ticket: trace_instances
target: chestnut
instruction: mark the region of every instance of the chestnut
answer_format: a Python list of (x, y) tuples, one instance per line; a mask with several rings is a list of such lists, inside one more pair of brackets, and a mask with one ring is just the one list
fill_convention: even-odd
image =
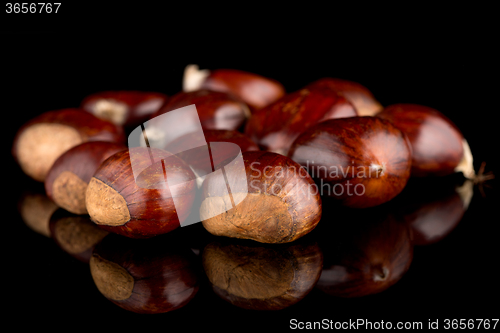
[(408, 140), (402, 132), (388, 121), (375, 117), (366, 116), (327, 120), (316, 125), (301, 134), (293, 143), (288, 156), (306, 169), (317, 182), (321, 194), (334, 198), (346, 206), (356, 208), (364, 208), (376, 206), (391, 200), (403, 190), (410, 176), (411, 162), (411, 148)]
[[(242, 133), (232, 130), (209, 130), (203, 129), (203, 136), (196, 132), (183, 135), (167, 144), (162, 148), (168, 151), (177, 152), (176, 155), (189, 165), (196, 176), (197, 184), (199, 188), (206, 175), (213, 171), (212, 166), (213, 161), (220, 161), (233, 160), (240, 152), (235, 150), (238, 148), (241, 152), (252, 151), (256, 151), (260, 150), (256, 143)], [(225, 147), (222, 149), (214, 149), (214, 142), (217, 146), (221, 142), (226, 142), (235, 144), (235, 146)], [(208, 150), (208, 145), (212, 145), (212, 149)], [(191, 149), (185, 149), (185, 147), (196, 147)]]
[(228, 142), (236, 144), (240, 148), (242, 152), (249, 151), (255, 151), (260, 150), (256, 143), (243, 133), (233, 130), (218, 130), (202, 129), (203, 135), (200, 135), (196, 132), (191, 132), (183, 135), (171, 141), (165, 143), (161, 148), (170, 151), (180, 151), (179, 149), (186, 147), (197, 147), (212, 142)]
[(146, 314), (154, 314), (170, 312), (184, 307), (194, 298), (198, 291), (200, 282), (200, 268), (196, 256), (176, 238), (177, 236), (169, 234), (146, 240), (131, 239), (111, 234), (103, 239), (93, 250), (89, 263), (91, 275), (97, 288), (104, 297), (121, 308), (135, 313)]
[(313, 125), (324, 120), (338, 118), (358, 116), (353, 105), (344, 97), (329, 89), (319, 87), (317, 88), (305, 88), (287, 95), (272, 104), (253, 113), (245, 127), (245, 133), (264, 150), (270, 151), (286, 155), (294, 139), (300, 134)]
[(88, 215), (75, 215), (61, 208), (53, 213), (49, 221), (49, 229), (52, 238), (55, 242), (62, 250), (78, 260), (88, 264), (94, 247), (109, 233), (100, 228), (91, 221)]
[(242, 152), (251, 151), (256, 151), (260, 150), (257, 144), (246, 135), (237, 131), (232, 130), (203, 130), (206, 142), (230, 142), (236, 144), (240, 148)]
[(165, 113), (174, 110), (194, 104), (196, 108), (202, 127), (206, 129), (212, 129), (235, 130), (239, 129), (249, 116), (250, 112), (248, 107), (245, 103), (229, 94), (217, 91), (212, 91), (204, 89), (187, 92), (180, 92), (170, 98), (166, 104), (151, 116), (152, 119)]
[(183, 91), (188, 92), (201, 89), (207, 89), (229, 93), (237, 97), (249, 105), (252, 110), (256, 110), (264, 107), (274, 102), (285, 95), (285, 90), (282, 84), (275, 80), (253, 73), (245, 71), (232, 69), (200, 70), (197, 65), (188, 65), (185, 70), (183, 80)]
[(148, 119), (164, 105), (168, 98), (165, 94), (157, 92), (153, 92), (130, 90), (131, 91), (121, 90), (116, 91), (105, 91), (97, 92), (85, 97), (82, 101), (80, 107), (84, 110), (91, 113), (99, 118), (109, 121), (119, 126), (123, 126), (126, 128), (134, 127), (139, 125)]
[[(213, 235), (252, 240), (263, 243), (284, 243), (291, 242), (305, 235), (315, 228), (321, 216), (321, 198), (311, 177), (296, 163), (285, 156), (271, 152), (259, 151), (249, 151), (242, 154), (243, 162), (230, 163), (224, 167), (225, 172), (211, 173), (205, 179), (202, 186), (202, 200), (200, 208), (200, 216), (204, 227)], [(245, 181), (241, 180), (241, 174), (246, 175)], [(232, 184), (228, 191), (227, 183)]]
[(468, 144), (461, 132), (453, 122), (436, 109), (418, 104), (394, 104), (386, 107), (382, 112), (377, 114), (377, 117), (391, 121), (397, 127), (407, 135), (411, 144), (412, 150), (412, 164), (411, 175), (416, 177), (435, 176), (445, 176), (458, 172), (462, 172), (465, 177), (471, 179), (475, 178), (475, 174), (472, 155)]
[(324, 216), (330, 223), (321, 223), (317, 230), (318, 242), (324, 256), (324, 262), (322, 272), (316, 287), (320, 290), (331, 296), (347, 298), (360, 297), (380, 293), (398, 282), (409, 269), (412, 262), (414, 249), (412, 241), (412, 231), (406, 223), (390, 213), (390, 209), (380, 206), (363, 210), (347, 209), (340, 209), (335, 204), (327, 206), (331, 209), (325, 209)]
[(27, 190), (21, 194), (17, 204), (18, 211), (25, 225), (35, 232), (46, 237), (51, 237), (50, 233), (49, 222), (52, 215), (59, 207), (47, 195), (41, 191)]
[[(191, 170), (182, 160), (168, 152), (156, 148), (136, 147), (115, 153), (103, 162), (92, 177), (87, 188), (85, 200), (87, 209), (92, 221), (108, 231), (116, 233), (133, 238), (146, 238), (169, 232), (180, 226), (181, 222), (188, 216), (194, 199), (196, 186), (193, 181), (195, 177)], [(168, 186), (166, 177), (168, 173)], [(174, 202), (174, 197), (179, 199)]]
[(318, 245), (312, 241), (277, 245), (270, 245), (266, 244), (256, 245), (232, 240), (232, 242), (214, 241), (204, 247), (202, 253), (202, 265), (214, 292), (220, 297), (231, 304), (245, 309), (258, 310), (281, 310), (299, 302), (313, 289), (321, 273), (323, 261), (323, 255)]
[(64, 153), (54, 162), (47, 175), (44, 183), (46, 192), (49, 198), (53, 200), (58, 206), (74, 214), (87, 214), (87, 210), (85, 204), (85, 195), (88, 184), (92, 176), (103, 161), (115, 153), (128, 148), (124, 144), (104, 141), (92, 141), (80, 144), (70, 149)]
[(46, 112), (25, 123), (17, 132), (13, 143), (12, 154), (24, 172), (32, 178), (38, 181), (43, 182), (50, 168), (56, 159), (63, 153), (69, 149), (81, 143), (89, 141), (106, 141), (119, 142), (123, 143), (125, 139), (123, 128), (117, 126), (107, 121), (98, 118), (91, 114), (80, 109), (70, 108)]
[(373, 116), (383, 109), (382, 105), (377, 101), (372, 93), (369, 89), (357, 82), (336, 78), (326, 77), (310, 83), (307, 87), (309, 88), (324, 87), (335, 91), (343, 96), (353, 104), (360, 116)]

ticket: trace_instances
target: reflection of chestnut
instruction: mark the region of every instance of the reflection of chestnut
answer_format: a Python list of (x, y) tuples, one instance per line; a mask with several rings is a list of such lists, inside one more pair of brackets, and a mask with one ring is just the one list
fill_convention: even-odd
[(45, 189), (47, 194), (58, 206), (76, 214), (87, 214), (87, 210), (85, 204), (85, 193), (89, 182), (92, 176), (103, 161), (118, 151), (128, 149), (125, 145), (118, 143), (99, 141), (85, 142), (70, 149), (61, 155), (54, 163), (50, 169), (45, 180)]
[(381, 111), (383, 107), (374, 97), (370, 90), (359, 83), (351, 81), (335, 78), (323, 78), (311, 83), (306, 87), (311, 88), (322, 87), (330, 89), (340, 94), (353, 104), (360, 116), (372, 116)]
[(435, 243), (441, 240), (449, 234), (459, 223), (468, 207), (470, 201), (473, 195), (473, 181), (467, 180), (460, 185), (445, 182), (439, 183), (434, 179), (430, 181), (421, 180), (417, 183), (410, 182), (401, 195), (395, 203), (398, 214), (398, 218), (405, 221), (411, 228), (413, 232), (413, 243), (416, 245), (426, 245)]
[(225, 300), (239, 307), (256, 310), (279, 310), (290, 306), (301, 300), (312, 290), (320, 275), (323, 259), (322, 253), (317, 245), (301, 242), (288, 245), (271, 246), (255, 245), (244, 242), (211, 242), (203, 249), (202, 256), (203, 267), (215, 293)]
[(257, 74), (244, 71), (231, 69), (201, 70), (195, 65), (190, 65), (186, 67), (183, 80), (183, 90), (187, 92), (202, 89), (207, 89), (229, 93), (241, 99), (253, 109), (259, 109), (274, 102), (280, 98), (285, 94), (285, 90), (281, 83), (274, 80)]
[(324, 120), (337, 118), (350, 117), (355, 117), (357, 113), (353, 105), (345, 98), (334, 91), (322, 88), (308, 89), (306, 88), (289, 94), (264, 108), (254, 112), (248, 121), (245, 127), (245, 133), (261, 147), (262, 149), (286, 155), (294, 139), (301, 133), (315, 124)]
[[(86, 206), (92, 221), (108, 231), (134, 238), (146, 238), (169, 232), (180, 226), (180, 222), (189, 214), (195, 195), (194, 175), (191, 170), (184, 162), (174, 155), (159, 149), (138, 147), (118, 152), (105, 160), (97, 170), (89, 183), (86, 194)], [(168, 173), (168, 186), (165, 180)], [(174, 198), (180, 199), (174, 202)]]
[(49, 226), (51, 232), (51, 236), (59, 247), (72, 256), (83, 262), (88, 263), (93, 249), (108, 233), (108, 232), (95, 225), (90, 219), (88, 215), (76, 215), (68, 212), (63, 209), (59, 209), (50, 217)]
[(99, 118), (109, 121), (119, 126), (132, 127), (139, 125), (145, 121), (161, 107), (167, 101), (167, 96), (161, 93), (155, 92), (133, 91), (101, 91), (88, 96), (81, 102), (81, 108), (93, 114)]
[(20, 196), (18, 203), (18, 210), (24, 223), (31, 229), (36, 232), (47, 237), (50, 237), (49, 221), (52, 215), (59, 207), (44, 193), (33, 191), (26, 191)]
[(199, 286), (199, 269), (195, 255), (171, 234), (163, 235), (153, 239), (143, 240), (131, 239), (111, 234), (106, 237), (95, 247), (90, 260), (90, 269), (92, 277), (99, 291), (109, 300), (124, 309), (138, 313), (147, 313), (151, 314), (168, 312), (185, 306), (197, 293)]
[(194, 104), (196, 108), (201, 125), (204, 129), (214, 129), (235, 130), (241, 127), (250, 114), (249, 108), (245, 103), (226, 93), (222, 92), (206, 90), (198, 90), (189, 92), (181, 92), (171, 97), (168, 102), (151, 117), (152, 118), (159, 116), (167, 112), (171, 111)]
[[(399, 281), (409, 268), (413, 257), (413, 245), (411, 239), (411, 232), (406, 223), (398, 220), (384, 211), (377, 211), (375, 207), (361, 211), (346, 210), (342, 216), (341, 209), (325, 213), (325, 222), (317, 231), (320, 238), (319, 242), (324, 254), (324, 266), (317, 287), (329, 295), (343, 297), (359, 297), (381, 292)], [(335, 221), (330, 221), (334, 213)]]
[(124, 142), (125, 138), (123, 129), (107, 121), (102, 120), (89, 113), (79, 109), (64, 109), (46, 112), (31, 120), (24, 124), (18, 131), (14, 140), (12, 151), (14, 157), (24, 172), (29, 176), (38, 181), (43, 182), (50, 168), (56, 159), (63, 153), (69, 149), (81, 143), (89, 141), (101, 141)]
[(337, 199), (344, 205), (349, 207), (360, 208), (372, 207), (386, 202), (397, 196), (404, 188), (410, 176), (411, 164), (411, 149), (408, 141), (402, 132), (388, 121), (374, 117), (351, 117), (347, 118), (328, 120), (315, 125), (304, 132), (295, 140), (289, 152), (288, 156), (305, 168), (318, 183), (322, 194)]
[[(258, 151), (249, 151), (242, 154), (243, 163), (236, 161), (224, 167), (225, 173), (220, 172), (209, 174), (203, 183), (203, 199), (200, 209), (200, 214), (203, 225), (208, 231), (214, 235), (253, 240), (264, 243), (284, 243), (291, 242), (305, 235), (315, 228), (321, 217), (321, 198), (311, 177), (297, 163), (282, 155), (270, 152)], [(232, 184), (228, 192), (228, 184)]]

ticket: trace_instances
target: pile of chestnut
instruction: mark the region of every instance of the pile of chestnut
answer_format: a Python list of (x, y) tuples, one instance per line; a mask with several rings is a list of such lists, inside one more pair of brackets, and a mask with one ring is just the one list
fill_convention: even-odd
[[(231, 69), (201, 70), (191, 64), (185, 68), (182, 91), (172, 96), (157, 92), (133, 91), (105, 91), (86, 96), (77, 107), (45, 112), (24, 124), (14, 138), (12, 154), (25, 174), (44, 185), (46, 196), (28, 195), (22, 198), (21, 214), (26, 223), (39, 233), (52, 236), (61, 248), (80, 260), (89, 263), (94, 281), (102, 294), (124, 308), (141, 313), (165, 312), (183, 306), (195, 295), (198, 288), (197, 269), (184, 245), (185, 238), (170, 234), (194, 214), (215, 240), (203, 247), (202, 266), (216, 294), (238, 306), (253, 309), (277, 309), (287, 307), (303, 298), (314, 286), (334, 296), (357, 297), (379, 292), (394, 284), (407, 271), (413, 257), (413, 246), (434, 243), (452, 230), (467, 208), (472, 194), (471, 184), (491, 178), (474, 171), (472, 153), (460, 130), (439, 111), (423, 105), (397, 104), (383, 107), (367, 88), (358, 83), (335, 78), (321, 78), (297, 91), (287, 92), (281, 82), (253, 73)], [(161, 132), (146, 131), (144, 125), (173, 111), (195, 105), (204, 137), (184, 135), (164, 146), (149, 146)], [(230, 142), (238, 147), (241, 159), (234, 159), (234, 152), (212, 150), (211, 161), (216, 170), (201, 177), (203, 157), (198, 161), (178, 147), (207, 147), (207, 143)], [(442, 193), (427, 181), (452, 175), (464, 176), (464, 185)], [(147, 145), (130, 147), (130, 135), (141, 128)], [(411, 178), (416, 179), (421, 191), (402, 193)], [(319, 225), (324, 228), (312, 241), (305, 236)], [(166, 301), (167, 289), (177, 296)], [(174, 287), (169, 287), (165, 278), (168, 274)], [(141, 295), (159, 295), (144, 300)]]
[[(342, 207), (365, 208), (381, 205), (395, 198), (405, 187), (410, 177), (433, 177), (461, 173), (467, 179), (477, 179), (470, 149), (459, 129), (439, 111), (426, 106), (413, 104), (397, 104), (383, 107), (367, 88), (358, 83), (334, 78), (322, 78), (294, 92), (286, 92), (284, 86), (275, 80), (256, 74), (238, 70), (221, 69), (209, 71), (191, 65), (186, 68), (183, 80), (183, 91), (171, 96), (156, 92), (130, 91), (108, 91), (96, 93), (85, 98), (78, 107), (45, 112), (21, 126), (14, 140), (12, 153), (22, 170), (33, 179), (44, 183), (47, 196), (60, 207), (74, 214), (89, 215), (92, 221), (104, 230), (132, 238), (147, 238), (167, 233), (179, 227), (192, 210), (196, 186), (200, 187), (203, 195), (200, 211), (203, 227), (214, 235), (253, 240), (262, 243), (284, 243), (291, 242), (307, 234), (316, 227), (322, 216), (322, 198), (330, 197)], [(245, 189), (233, 188), (230, 195), (220, 189), (219, 178), (209, 174), (200, 184), (179, 181), (174, 190), (165, 185), (165, 172), (180, 180), (196, 179), (196, 168), (182, 159), (182, 155), (169, 152), (167, 147), (126, 147), (126, 136), (144, 123), (168, 112), (194, 104), (207, 142), (232, 142), (240, 147), (244, 164), (239, 166), (247, 178)], [(134, 175), (132, 164), (147, 161), (152, 154), (161, 162), (151, 165), (140, 175)], [(221, 214), (213, 214), (221, 206), (225, 208)]]

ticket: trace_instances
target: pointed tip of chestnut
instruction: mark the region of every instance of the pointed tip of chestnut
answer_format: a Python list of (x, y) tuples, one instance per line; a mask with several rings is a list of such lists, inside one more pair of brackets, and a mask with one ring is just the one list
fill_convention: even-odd
[(485, 197), (486, 195), (484, 191), (484, 187), (491, 187), (486, 183), (496, 178), (492, 171), (485, 172), (486, 163), (484, 160), (481, 164), (477, 174), (472, 179), (468, 179), (473, 183), (478, 186), (482, 196)]
[(197, 90), (201, 87), (204, 80), (210, 75), (210, 71), (207, 69), (200, 70), (198, 65), (194, 64), (190, 64), (185, 67), (183, 78), (182, 87), (184, 92), (189, 92)]
[(109, 90), (94, 93), (85, 97), (82, 101), (80, 107), (84, 110), (94, 115), (99, 118), (110, 122), (118, 126), (123, 126), (127, 128), (134, 127), (145, 121), (161, 107), (169, 99), (165, 94), (158, 92), (131, 90)]
[(473, 156), (469, 145), (466, 139), (464, 137), (462, 140), (463, 153), (463, 157), (458, 164), (454, 169), (454, 172), (461, 172), (465, 178), (473, 180), (478, 178), (477, 177), (476, 172), (475, 173), (473, 162)]
[(250, 111), (248, 105), (238, 98), (226, 92), (207, 89), (198, 89), (186, 92), (182, 91), (170, 97), (168, 101), (152, 115), (150, 121), (155, 122), (160, 122), (160, 118), (154, 119), (168, 112), (192, 105), (195, 105), (197, 115), (199, 119), (181, 119), (189, 124), (188, 120), (195, 122), (199, 121), (204, 129), (212, 129), (235, 130), (239, 129), (250, 115)]
[(324, 87), (335, 91), (342, 95), (353, 104), (357, 111), (358, 115), (363, 116), (373, 116), (379, 112), (382, 111), (383, 107), (379, 101), (377, 100), (369, 89), (357, 82), (336, 78), (330, 78), (329, 77), (320, 79), (309, 84), (308, 87)]
[(246, 103), (253, 110), (259, 109), (274, 102), (280, 98), (285, 94), (285, 90), (282, 84), (273, 79), (262, 76), (258, 74), (240, 70), (230, 69), (200, 70), (198, 66), (191, 64), (185, 68), (183, 80), (183, 89), (185, 92), (205, 89), (229, 93), (237, 97)]

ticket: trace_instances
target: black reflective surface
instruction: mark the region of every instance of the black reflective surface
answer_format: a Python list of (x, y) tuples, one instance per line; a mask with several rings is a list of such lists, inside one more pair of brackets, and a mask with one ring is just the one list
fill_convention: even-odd
[[(497, 83), (490, 81), (491, 62), (483, 58), (481, 49), (470, 59), (456, 52), (458, 48), (441, 48), (430, 56), (425, 51), (398, 52), (399, 59), (384, 56), (342, 55), (308, 59), (298, 57), (292, 61), (275, 49), (271, 61), (255, 61), (257, 54), (250, 52), (240, 57), (173, 54), (169, 55), (136, 52), (133, 56), (118, 59), (112, 55), (80, 50), (80, 43), (49, 34), (38, 36), (9, 36), (9, 59), (18, 69), (9, 73), (8, 104), (7, 112), (12, 113), (4, 133), (4, 174), (3, 273), (4, 299), (9, 315), (18, 314), (27, 321), (17, 323), (37, 327), (63, 327), (63, 319), (75, 327), (113, 329), (170, 330), (176, 328), (203, 330), (215, 328), (225, 331), (236, 331), (244, 328), (278, 330), (290, 329), (290, 320), (306, 321), (364, 319), (375, 321), (418, 321), (427, 325), (428, 320), (494, 318), (500, 317), (496, 303), (500, 294), (497, 271), (499, 249), (498, 188), (484, 188), (485, 198), (476, 186), (467, 211), (461, 212), (459, 202), (451, 190), (444, 190), (443, 200), (436, 193), (460, 178), (444, 182), (428, 180), (413, 195), (422, 200), (395, 201), (387, 219), (374, 214), (360, 220), (367, 228), (352, 230), (350, 212), (338, 213), (332, 204), (317, 229), (305, 237), (319, 246), (326, 273), (295, 302), (276, 311), (250, 310), (232, 303), (215, 291), (203, 268), (203, 249), (220, 240), (208, 235), (199, 224), (175, 230), (193, 254), (193, 262), (200, 270), (197, 293), (185, 304), (169, 313), (146, 315), (127, 310), (106, 299), (96, 287), (87, 262), (88, 255), (74, 257), (50, 237), (50, 228), (32, 228), (25, 223), (18, 209), (21, 196), (27, 191), (41, 191), (44, 187), (27, 179), (9, 156), (13, 136), (21, 124), (43, 111), (77, 105), (88, 93), (108, 89), (157, 90), (171, 95), (180, 90), (183, 67), (192, 61), (206, 68), (230, 67), (253, 71), (278, 79), (291, 91), (323, 76), (335, 76), (358, 81), (369, 87), (384, 105), (400, 102), (412, 102), (431, 106), (441, 110), (461, 128), (474, 153), (477, 167), (485, 159), (490, 169), (498, 173), (498, 126), (492, 118), (497, 108)], [(398, 252), (404, 253), (395, 277), (387, 288), (369, 287), (362, 297), (347, 297), (331, 291), (339, 287), (338, 278), (355, 283), (358, 287), (370, 279), (372, 284), (387, 281)], [(415, 232), (425, 230), (425, 219), (418, 220), (417, 216), (434, 216), (428, 211), (435, 211), (442, 222), (449, 211), (454, 212), (444, 227), (431, 236)], [(31, 59), (26, 51), (33, 48), (47, 50), (36, 60), (44, 66), (26, 67), (25, 63)], [(376, 228), (397, 224), (396, 234), (386, 234)], [(372, 246), (378, 249), (387, 245), (387, 251), (373, 256)], [(50, 209), (33, 215), (43, 218), (50, 215)], [(135, 43), (145, 43), (139, 35), (129, 40)], [(345, 236), (333, 233), (351, 229)], [(260, 254), (260, 259), (279, 255)], [(427, 50), (425, 42), (420, 42), (419, 47)], [(260, 279), (260, 286), (270, 279)], [(406, 237), (413, 241), (409, 247)]]

